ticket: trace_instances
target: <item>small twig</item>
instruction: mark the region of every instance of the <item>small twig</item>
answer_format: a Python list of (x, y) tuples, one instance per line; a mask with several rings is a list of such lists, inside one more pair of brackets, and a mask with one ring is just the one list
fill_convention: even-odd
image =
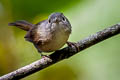
[(45, 68), (62, 60), (68, 58), (81, 51), (93, 45), (102, 41), (115, 35), (120, 33), (120, 24), (117, 24), (113, 26), (105, 29), (96, 33), (97, 34), (94, 34), (76, 43), (75, 46), (71, 46), (71, 47), (69, 46), (62, 49), (54, 52), (54, 53), (49, 56), (51, 57), (45, 57), (35, 62), (33, 62), (33, 63), (21, 68), (17, 70), (7, 74), (0, 77), (0, 80), (13, 80), (20, 79), (29, 75)]

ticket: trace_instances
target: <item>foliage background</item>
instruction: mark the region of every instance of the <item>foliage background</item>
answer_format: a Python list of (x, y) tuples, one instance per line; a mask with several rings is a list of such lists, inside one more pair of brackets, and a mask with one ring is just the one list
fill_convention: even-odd
[[(14, 27), (9, 27), (7, 23), (12, 22), (18, 20), (24, 20), (22, 19), (29, 21), (33, 23), (36, 23), (44, 19), (46, 19), (49, 14), (53, 12), (63, 12), (65, 16), (67, 16), (70, 21), (72, 25), (72, 34), (69, 39), (69, 41), (73, 41), (75, 42), (105, 28), (106, 27), (120, 22), (120, 0), (58, 0), (6, 0), (0, 0), (0, 76), (17, 69), (21, 67), (31, 63), (36, 60), (40, 59), (40, 54), (38, 54), (36, 50), (32, 44), (24, 40), (24, 36), (26, 32)], [(76, 55), (66, 60), (62, 61), (43, 70), (29, 76), (21, 80), (120, 80), (120, 35), (116, 35), (118, 36), (113, 37), (98, 44), (84, 51), (83, 51)]]

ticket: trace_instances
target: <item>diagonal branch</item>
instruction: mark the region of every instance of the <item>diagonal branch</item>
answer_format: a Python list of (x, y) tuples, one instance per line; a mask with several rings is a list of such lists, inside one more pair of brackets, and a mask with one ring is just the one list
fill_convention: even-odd
[(96, 33), (96, 34), (91, 35), (88, 37), (76, 43), (75, 46), (71, 46), (71, 47), (69, 46), (57, 51), (56, 51), (48, 57), (43, 57), (43, 58), (28, 65), (17, 70), (7, 74), (0, 77), (0, 80), (13, 80), (20, 79), (29, 75), (45, 68), (62, 60), (70, 57), (87, 48), (106, 39), (111, 37), (120, 33), (120, 24), (115, 24), (117, 25), (114, 25), (111, 27), (105, 29)]

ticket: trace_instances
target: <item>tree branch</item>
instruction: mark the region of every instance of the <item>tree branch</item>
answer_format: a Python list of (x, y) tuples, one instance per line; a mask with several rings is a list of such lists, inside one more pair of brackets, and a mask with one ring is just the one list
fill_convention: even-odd
[(7, 74), (0, 77), (0, 80), (13, 80), (20, 79), (29, 75), (45, 68), (62, 60), (70, 57), (87, 48), (106, 39), (111, 37), (120, 33), (120, 24), (115, 24), (117, 25), (114, 25), (111, 27), (105, 29), (96, 33), (96, 34), (91, 35), (88, 37), (76, 43), (75, 46), (69, 46), (57, 51), (56, 51), (48, 57), (44, 57), (41, 59), (32, 63), (33, 64), (30, 64), (17, 70)]

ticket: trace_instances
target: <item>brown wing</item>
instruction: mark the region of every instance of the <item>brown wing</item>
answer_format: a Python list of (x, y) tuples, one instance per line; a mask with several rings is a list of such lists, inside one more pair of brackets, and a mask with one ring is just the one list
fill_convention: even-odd
[(38, 43), (40, 38), (40, 34), (37, 34), (37, 27), (34, 27), (34, 28), (27, 32), (26, 36), (24, 37), (26, 40), (36, 44)]
[[(43, 35), (44, 35), (44, 33), (43, 34), (41, 30), (44, 28), (44, 26), (40, 26), (43, 21), (45, 23), (46, 20), (42, 21), (34, 26), (30, 31), (28, 31), (28, 33), (26, 34), (25, 39), (28, 41), (32, 42), (33, 43), (37, 45), (37, 44), (40, 45), (40, 44), (43, 44), (49, 40), (48, 37), (44, 37)], [(38, 27), (40, 30), (38, 30)], [(41, 31), (41, 32), (40, 32)]]

